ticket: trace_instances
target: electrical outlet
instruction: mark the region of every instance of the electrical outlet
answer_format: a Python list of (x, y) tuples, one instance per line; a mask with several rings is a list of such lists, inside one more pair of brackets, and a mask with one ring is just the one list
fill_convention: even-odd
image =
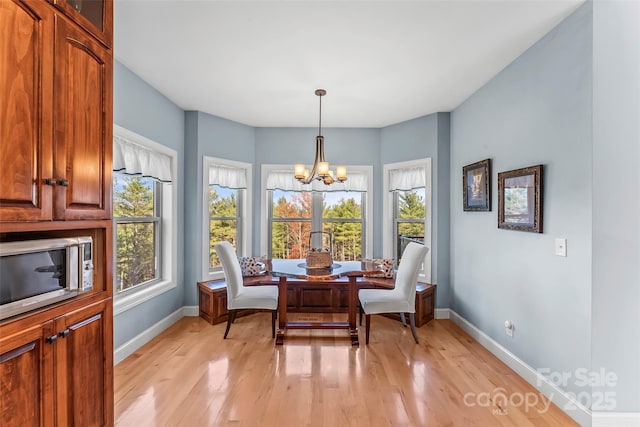
[(508, 320), (506, 320), (504, 324), (506, 332), (506, 333), (509, 337), (513, 337), (514, 326), (512, 322)]

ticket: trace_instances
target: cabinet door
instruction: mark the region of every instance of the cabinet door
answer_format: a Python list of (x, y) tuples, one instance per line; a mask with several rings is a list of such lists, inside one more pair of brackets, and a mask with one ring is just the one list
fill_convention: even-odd
[(77, 23), (84, 29), (100, 40), (107, 46), (112, 46), (113, 32), (113, 0), (50, 0), (69, 17)]
[(112, 117), (112, 53), (94, 40), (81, 29), (61, 16), (55, 15), (54, 115), (54, 176), (57, 181), (54, 196), (54, 218), (59, 219), (109, 219), (111, 215)]
[(57, 426), (80, 426), (84, 427), (113, 425), (113, 384), (112, 380), (113, 358), (111, 303), (109, 299), (70, 313), (55, 320), (59, 337), (56, 349), (56, 381), (58, 398), (65, 395), (65, 400), (57, 402)]
[(46, 336), (56, 335), (52, 331), (53, 322), (49, 322), (45, 326), (37, 325), (10, 336), (3, 336), (0, 342), (0, 425), (4, 427), (37, 427), (53, 425), (53, 350), (53, 344), (45, 341)]
[(2, 33), (0, 40), (0, 180), (0, 221), (27, 221), (50, 220), (52, 209), (51, 198), (53, 186), (43, 184), (52, 182), (52, 113), (53, 15), (45, 3), (10, 1), (0, 1), (0, 26)]

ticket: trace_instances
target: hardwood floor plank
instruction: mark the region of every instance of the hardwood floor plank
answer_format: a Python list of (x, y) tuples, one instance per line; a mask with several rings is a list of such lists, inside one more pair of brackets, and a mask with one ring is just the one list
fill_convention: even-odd
[[(419, 345), (414, 344), (410, 328), (403, 328), (399, 322), (380, 316), (373, 316), (370, 343), (353, 349), (345, 330), (297, 330), (288, 334), (284, 346), (275, 346), (270, 333), (270, 313), (258, 313), (236, 320), (226, 340), (222, 340), (225, 324), (211, 325), (199, 318), (185, 317), (115, 367), (115, 410), (117, 426), (446, 426), (563, 426), (577, 425), (555, 405), (545, 406), (546, 398), (449, 320), (434, 320), (418, 329)], [(531, 407), (508, 399), (519, 396), (530, 397)], [(322, 320), (322, 316), (315, 313), (305, 317)], [(360, 338), (364, 344), (364, 328)]]

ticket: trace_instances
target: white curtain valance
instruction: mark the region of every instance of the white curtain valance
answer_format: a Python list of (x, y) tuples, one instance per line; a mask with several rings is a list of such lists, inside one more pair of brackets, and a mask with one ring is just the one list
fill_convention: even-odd
[(292, 166), (291, 170), (270, 171), (268, 173), (266, 186), (267, 190), (277, 190), (307, 192), (311, 191), (315, 192), (350, 191), (359, 192), (367, 192), (367, 176), (365, 173), (351, 172), (348, 171), (348, 179), (344, 182), (335, 182), (330, 185), (325, 185), (322, 181), (315, 180), (308, 184), (304, 184), (295, 179)]
[(211, 165), (209, 168), (209, 185), (216, 185), (233, 189), (247, 189), (247, 181), (246, 170), (242, 168), (231, 167), (222, 165)]
[(406, 191), (426, 186), (426, 172), (425, 167), (413, 167), (411, 168), (397, 169), (389, 171), (389, 191)]
[(128, 139), (118, 135), (114, 135), (113, 140), (113, 170), (119, 172), (129, 175), (139, 175), (156, 179), (156, 180), (169, 183), (172, 181), (171, 168), (171, 158), (167, 155), (158, 152), (142, 146)]

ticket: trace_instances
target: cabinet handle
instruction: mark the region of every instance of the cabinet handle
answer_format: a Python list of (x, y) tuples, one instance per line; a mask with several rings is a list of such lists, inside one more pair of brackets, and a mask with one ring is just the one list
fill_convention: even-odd
[(69, 334), (70, 333), (69, 329), (66, 329), (66, 330), (59, 332), (59, 334), (58, 335), (63, 338), (66, 338)]
[(58, 183), (60, 186), (67, 187), (68, 187), (69, 183), (68, 180), (64, 179), (60, 179), (59, 181), (58, 179)]
[(54, 179), (50, 178), (47, 178), (43, 180), (46, 185), (54, 186), (56, 185), (56, 181)]
[(56, 336), (58, 335), (51, 335), (53, 336), (46, 337), (46, 342), (52, 344), (56, 342), (58, 337)]

